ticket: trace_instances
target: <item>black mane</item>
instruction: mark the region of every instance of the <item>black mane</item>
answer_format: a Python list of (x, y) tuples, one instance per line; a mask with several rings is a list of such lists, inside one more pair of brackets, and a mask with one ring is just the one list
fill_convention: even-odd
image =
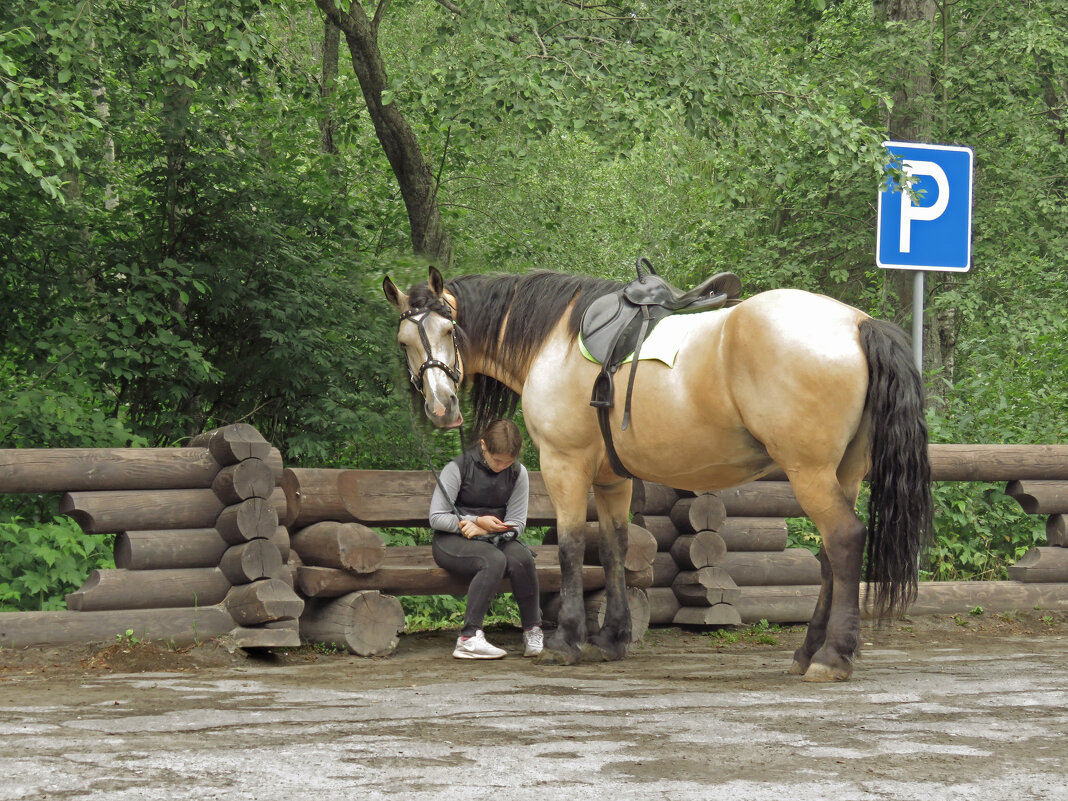
[[(496, 274), (462, 276), (447, 282), (446, 288), (456, 296), (459, 308), (460, 326), (464, 333), (461, 348), (476, 347), (489, 359), (519, 373), (527, 372), (533, 358), (552, 330), (571, 307), (567, 328), (573, 338), (577, 336), (582, 315), (593, 300), (618, 288), (620, 283), (606, 279), (545, 271), (538, 271), (523, 275)], [(501, 383), (487, 376), (474, 376), (471, 397), (476, 435), (493, 419), (513, 416), (519, 397)]]

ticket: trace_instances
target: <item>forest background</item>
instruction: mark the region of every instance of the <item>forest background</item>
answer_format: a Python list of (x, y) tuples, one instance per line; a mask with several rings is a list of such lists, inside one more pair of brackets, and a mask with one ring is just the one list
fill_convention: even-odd
[[(447, 274), (546, 268), (624, 279), (642, 255), (679, 286), (724, 269), (741, 274), (747, 295), (777, 286), (824, 293), (907, 326), (912, 275), (874, 267), (875, 202), (884, 174), (884, 138), (966, 145), (976, 151), (973, 271), (928, 275), (925, 359), (930, 437), (935, 442), (1042, 443), (1063, 441), (1068, 427), (1066, 323), (1068, 228), (1068, 7), (1060, 0), (670, 0), (626, 3), (567, 0), (383, 0), (335, 7), (335, 0), (7, 0), (0, 16), (0, 447), (170, 446), (220, 424), (249, 422), (281, 449), (286, 465), (423, 469), (423, 444), (440, 465), (458, 451), (455, 436), (413, 428), (394, 338), (395, 319), (378, 289), (385, 273), (406, 287), (435, 263)], [(0, 497), (0, 608), (52, 608), (110, 553), (107, 539), (84, 537), (49, 498)], [(1045, 534), (994, 485), (939, 484), (936, 544), (923, 574), (930, 578), (994, 578)], [(794, 543), (813, 546), (814, 532), (801, 519), (791, 524)]]

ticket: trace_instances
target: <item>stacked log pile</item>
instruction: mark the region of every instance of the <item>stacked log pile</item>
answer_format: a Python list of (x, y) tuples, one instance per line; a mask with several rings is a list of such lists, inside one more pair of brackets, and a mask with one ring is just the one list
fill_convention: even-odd
[(659, 546), (657, 580), (649, 591), (653, 623), (692, 625), (723, 625), (787, 619), (808, 620), (814, 606), (803, 596), (786, 609), (783, 602), (797, 595), (795, 588), (819, 582), (819, 562), (807, 549), (787, 548), (786, 517), (802, 513), (786, 481), (753, 483), (715, 493), (691, 494), (644, 482), (635, 491), (636, 502), (644, 505), (634, 521), (654, 532)]
[[(292, 589), (292, 577), (284, 567), (289, 548), (288, 531), (278, 523), (285, 509), (285, 496), (277, 485), (282, 473), (281, 455), (250, 425), (233, 425), (202, 434), (185, 448), (10, 450), (0, 454), (1, 463), (14, 468), (0, 485), (3, 492), (64, 492), (59, 511), (71, 516), (86, 533), (115, 533), (115, 569), (93, 570), (81, 588), (67, 596), (68, 610), (79, 615), (61, 621), (67, 642), (82, 635), (94, 640), (96, 632), (133, 630), (140, 636), (186, 642), (229, 633), (240, 648), (299, 646), (298, 622), (304, 604)], [(27, 632), (16, 633), (10, 622), (4, 633), (26, 644)]]
[(1009, 574), (1012, 579), (1023, 582), (1068, 582), (1068, 480), (1016, 480), (1008, 483), (1005, 492), (1017, 501), (1027, 514), (1040, 514), (1046, 516), (1045, 528), (1047, 545), (1034, 547), (1028, 550), (1015, 565), (1009, 567)]

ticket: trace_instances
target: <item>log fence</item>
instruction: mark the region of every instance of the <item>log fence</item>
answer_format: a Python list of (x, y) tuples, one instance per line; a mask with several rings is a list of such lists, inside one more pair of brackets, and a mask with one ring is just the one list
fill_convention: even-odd
[[(236, 425), (205, 433), (183, 448), (0, 450), (0, 493), (62, 492), (61, 508), (88, 533), (115, 533), (115, 569), (94, 571), (67, 599), (68, 612), (0, 614), (0, 644), (41, 644), (105, 639), (127, 630), (178, 642), (226, 635), (245, 648), (290, 647), (302, 641), (337, 643), (353, 653), (376, 656), (391, 653), (405, 624), (397, 595), (466, 593), (466, 583), (434, 565), (429, 546), (387, 547), (376, 529), (398, 526), (423, 527), (434, 480), (431, 472), (284, 468), (279, 452), (250, 426)], [(807, 622), (819, 592), (819, 561), (806, 549), (787, 547), (787, 518), (803, 514), (783, 473), (777, 472), (749, 484), (716, 493), (688, 493), (649, 482), (635, 481), (625, 569), (635, 635), (652, 625), (735, 625), (754, 622)], [(1026, 513), (1046, 516), (1047, 545), (1034, 548), (1009, 569), (1009, 582), (923, 582), (913, 613), (966, 611), (979, 604), (993, 611), (1031, 606), (1068, 609), (1068, 445), (931, 445), (932, 480), (1001, 482)], [(531, 472), (529, 525), (549, 527), (544, 545), (534, 547), (545, 618), (551, 623), (559, 605), (559, 563), (554, 537), (555, 514), (540, 473)], [(582, 573), (588, 627), (595, 632), (604, 616), (604, 574), (596, 545), (596, 510), (591, 494), (587, 507), (587, 545)]]

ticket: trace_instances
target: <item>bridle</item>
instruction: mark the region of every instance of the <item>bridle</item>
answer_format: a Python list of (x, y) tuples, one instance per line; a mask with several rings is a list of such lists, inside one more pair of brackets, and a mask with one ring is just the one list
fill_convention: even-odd
[[(417, 308), (411, 308), (400, 315), (400, 321), (410, 320), (417, 327), (425, 352), (428, 357), (419, 367), (417, 371), (412, 369), (410, 362), (406, 357), (405, 362), (408, 369), (410, 380), (418, 392), (423, 393), (424, 375), (427, 370), (434, 368), (441, 369), (455, 384), (459, 384), (462, 377), (460, 356), (456, 333), (456, 323), (451, 314), (439, 309)], [(431, 345), (424, 325), (427, 317), (430, 313), (438, 314), (453, 323), (452, 336), (454, 352), (454, 362), (451, 366), (437, 359), (433, 358)]]

